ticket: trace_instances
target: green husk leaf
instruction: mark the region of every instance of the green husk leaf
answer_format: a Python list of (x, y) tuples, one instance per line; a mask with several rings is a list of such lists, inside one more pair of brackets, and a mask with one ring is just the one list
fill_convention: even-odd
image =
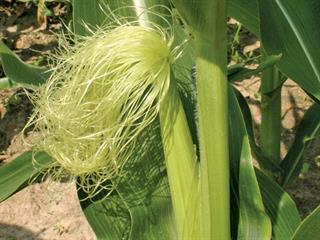
[[(176, 239), (176, 225), (171, 200), (165, 165), (160, 133), (159, 123), (155, 121), (139, 138), (139, 143), (136, 149), (136, 154), (125, 167), (124, 171), (128, 172), (127, 176), (121, 178), (120, 182), (117, 186), (117, 191), (128, 207), (131, 215), (131, 239)], [(144, 222), (143, 226), (136, 223), (138, 222)]]
[(199, 204), (200, 185), (199, 184), (199, 167), (194, 146), (192, 140), (184, 110), (177, 91), (175, 83), (171, 83), (168, 93), (162, 104), (162, 107), (160, 111), (160, 120), (162, 139), (170, 188), (172, 200), (178, 232), (179, 239), (195, 239), (200, 238), (200, 224), (199, 220), (200, 212), (198, 208)]
[[(115, 191), (107, 198), (104, 196), (109, 192), (103, 191), (93, 199), (88, 199), (80, 202), (82, 209), (96, 236), (98, 240), (121, 239), (128, 239), (130, 230), (129, 227), (131, 223), (130, 220), (130, 214), (124, 201), (120, 198), (119, 194)], [(79, 199), (85, 199), (87, 196), (80, 186), (77, 192)]]
[[(164, 239), (176, 239), (176, 234), (175, 221), (171, 201), (169, 187), (166, 178), (166, 170), (164, 161), (163, 150), (161, 146), (161, 141), (159, 125), (155, 121), (139, 138), (139, 143), (136, 149), (136, 154), (132, 157), (123, 170), (124, 175), (115, 180), (116, 189), (108, 196), (103, 192), (90, 201), (80, 202), (88, 221), (97, 235), (98, 239), (119, 239), (115, 237), (121, 236), (124, 239)], [(113, 229), (109, 230), (104, 226), (109, 224), (111, 221)], [(81, 200), (87, 196), (80, 192), (79, 197)], [(111, 212), (115, 214), (106, 214)]]
[[(154, 124), (151, 128), (153, 137), (152, 144), (142, 136), (138, 138), (141, 139), (141, 146), (136, 147), (136, 154), (128, 163), (123, 171), (128, 173), (120, 179), (114, 179), (116, 188), (111, 195), (105, 198), (100, 195), (100, 201), (93, 203), (86, 201), (86, 205), (81, 203), (86, 216), (99, 239), (116, 239), (120, 236), (125, 239), (176, 239), (176, 226), (171, 201), (169, 187), (166, 177), (166, 173), (163, 152), (159, 130)], [(99, 26), (103, 24), (99, 18), (99, 14), (104, 14), (104, 12), (98, 13), (98, 18), (93, 18), (89, 15), (86, 1), (74, 0), (77, 5), (74, 9), (74, 17), (75, 29), (78, 34), (88, 34), (83, 29), (80, 22), (89, 22), (90, 25)], [(128, 3), (128, 6), (137, 6), (134, 4), (150, 6), (153, 1), (138, 1), (107, 1), (111, 10)], [(95, 216), (94, 212), (99, 212), (102, 208), (113, 210), (117, 205), (122, 205), (123, 207), (118, 209), (119, 213), (124, 218), (115, 220), (114, 216)], [(126, 8), (126, 7), (117, 12), (121, 15), (126, 16), (132, 14), (133, 8)], [(114, 231), (105, 231), (103, 228), (104, 225), (112, 222), (115, 227)], [(95, 3), (93, 12), (101, 10), (99, 3)], [(110, 205), (105, 205), (109, 198), (114, 203)], [(83, 194), (78, 196), (80, 199), (85, 197)], [(182, 30), (181, 36), (185, 34)], [(165, 0), (164, 3), (169, 3)], [(147, 135), (147, 132), (142, 133)]]
[(163, 192), (159, 192), (155, 194), (152, 198), (152, 202), (150, 205), (138, 206), (131, 208), (130, 207), (130, 211), (132, 219), (132, 223), (131, 234), (130, 239), (134, 240), (136, 239), (149, 240), (159, 240), (176, 239), (177, 237), (175, 221), (172, 208), (170, 195), (169, 188)]

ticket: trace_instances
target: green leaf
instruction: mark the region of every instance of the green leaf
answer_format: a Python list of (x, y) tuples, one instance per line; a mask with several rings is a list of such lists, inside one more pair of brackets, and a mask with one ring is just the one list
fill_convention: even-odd
[(80, 201), (81, 207), (86, 217), (92, 228), (95, 233), (98, 240), (121, 239), (128, 239), (129, 235), (131, 221), (130, 214), (124, 201), (121, 199), (115, 190), (110, 196), (106, 197), (109, 192), (103, 191), (93, 199), (87, 199), (87, 196), (80, 186), (77, 191), (79, 199), (86, 199), (86, 200)]
[[(154, 122), (139, 138), (139, 142), (134, 155), (127, 163), (122, 172), (122, 176), (118, 180), (114, 180), (116, 188), (109, 197), (105, 191), (92, 199), (80, 202), (89, 223), (97, 235), (98, 239), (139, 239), (143, 240), (156, 239), (162, 240), (172, 239), (176, 239), (176, 232), (175, 221), (171, 201), (169, 187), (166, 177), (166, 169), (161, 142), (160, 131), (158, 122)], [(86, 196), (79, 187), (78, 194), (80, 199), (84, 199)]]
[(263, 45), (268, 55), (278, 54), (282, 53), (283, 57), (277, 65), (282, 72), (290, 78), (297, 82), (301, 87), (320, 100), (320, 48), (316, 47), (319, 43), (320, 35), (320, 31), (317, 31), (319, 25), (320, 17), (319, 13), (320, 7), (320, 1), (316, 0), (301, 1), (299, 0), (259, 0), (260, 7), (261, 27), (261, 36)]
[(228, 16), (234, 18), (240, 22), (253, 33), (257, 36), (259, 37), (260, 35), (260, 27), (259, 10), (258, 1), (256, 0), (228, 0)]
[(152, 201), (151, 205), (147, 205), (137, 206), (130, 209), (130, 211), (132, 218), (132, 226), (130, 239), (135, 240), (135, 239), (156, 240), (163, 240), (176, 239), (177, 237), (175, 221), (172, 208), (170, 194), (169, 189), (165, 189), (168, 192), (158, 193), (152, 197)]
[(0, 78), (0, 89), (6, 89), (11, 88), (16, 86), (17, 85), (13, 83), (9, 78), (5, 77), (4, 78)]
[(293, 240), (314, 240), (319, 238), (320, 234), (320, 227), (319, 229), (320, 221), (320, 206), (319, 206), (307, 217), (303, 221), (299, 226), (296, 231), (292, 239)]
[(269, 216), (272, 222), (272, 239), (276, 240), (280, 239), (281, 240), (290, 239), (297, 227), (300, 223), (300, 219), (298, 211), (296, 206), (294, 202), (288, 194), (275, 182), (261, 172), (260, 170), (256, 169), (256, 174), (258, 179), (261, 192), (263, 199), (264, 205)]
[[(98, 240), (121, 239), (161, 240), (176, 239), (176, 232), (172, 211), (171, 200), (168, 191), (166, 194), (162, 193), (156, 196), (153, 196), (149, 204), (141, 204), (128, 208), (127, 204), (120, 196), (116, 190), (110, 196), (105, 197), (107, 193), (103, 192), (100, 196), (80, 202), (82, 208), (85, 215), (97, 237)], [(78, 191), (79, 198), (82, 199), (87, 196), (80, 188)]]
[(234, 91), (236, 95), (245, 123), (247, 132), (248, 133), (249, 141), (252, 152), (259, 163), (264, 169), (267, 169), (273, 172), (281, 172), (282, 170), (279, 166), (275, 164), (262, 154), (260, 147), (256, 144), (255, 137), (253, 129), (253, 123), (250, 109), (248, 104), (246, 100), (240, 92), (235, 88), (234, 87)]
[(8, 78), (14, 82), (18, 83), (27, 88), (33, 88), (42, 84), (48, 79), (51, 73), (48, 69), (30, 65), (25, 63), (14, 53), (2, 42), (0, 40), (0, 57), (2, 61), (2, 66), (5, 74)]
[(249, 161), (252, 162), (249, 142), (247, 138), (244, 138), (241, 155), (240, 165), (239, 186), (240, 209), (240, 213), (238, 235), (238, 239), (270, 239), (271, 229), (270, 220), (266, 215), (262, 201), (260, 190), (258, 186), (255, 174), (253, 172), (253, 166), (248, 163)]
[[(237, 205), (232, 207), (233, 211), (231, 215), (233, 218), (233, 229), (238, 223), (237, 234), (237, 239), (270, 239), (271, 233), (271, 224), (268, 216), (264, 210), (262, 199), (252, 163), (249, 141), (244, 120), (242, 114), (241, 110), (234, 92), (230, 86), (229, 91), (229, 139), (232, 139), (232, 144), (230, 146), (229, 152), (231, 164), (231, 174), (232, 178), (231, 182), (231, 186), (234, 196), (231, 198), (238, 201), (232, 203)], [(235, 238), (235, 229), (233, 230), (233, 238)]]
[(249, 69), (237, 64), (235, 65), (237, 66), (230, 66), (228, 69), (228, 80), (231, 82), (240, 81), (249, 77), (253, 75), (257, 74), (270, 67), (277, 63), (281, 59), (282, 55), (280, 53), (279, 55), (275, 55), (269, 56), (255, 69)]
[(0, 202), (5, 200), (13, 194), (18, 190), (21, 190), (20, 187), (25, 186), (29, 179), (39, 171), (39, 169), (35, 169), (32, 160), (33, 156), (34, 157), (38, 163), (40, 163), (38, 167), (45, 167), (49, 165), (52, 161), (51, 157), (45, 153), (41, 152), (34, 155), (31, 151), (29, 151), (16, 158), (16, 159), (0, 167)]
[[(140, 136), (137, 145), (135, 153), (126, 165), (124, 170), (127, 174), (121, 178), (117, 186), (117, 191), (128, 207), (131, 217), (131, 222), (130, 239), (134, 240), (137, 239), (145, 240), (152, 239), (176, 239), (176, 227), (167, 177), (160, 132), (159, 122), (157, 120), (147, 128)], [(138, 223), (143, 223), (142, 225)]]
[(281, 164), (282, 169), (284, 174), (282, 181), (282, 185), (286, 186), (292, 182), (299, 174), (301, 170), (303, 163), (303, 157), (305, 149), (309, 141), (320, 135), (320, 105), (316, 104), (311, 106), (305, 114), (298, 128), (296, 133), (295, 140)]
[(105, 20), (106, 19), (106, 15), (104, 11), (107, 11), (107, 0), (96, 0), (92, 1), (82, 0), (73, 0), (73, 22), (74, 32), (79, 35), (90, 35), (90, 32), (87, 30), (85, 25), (92, 26), (101, 26)]

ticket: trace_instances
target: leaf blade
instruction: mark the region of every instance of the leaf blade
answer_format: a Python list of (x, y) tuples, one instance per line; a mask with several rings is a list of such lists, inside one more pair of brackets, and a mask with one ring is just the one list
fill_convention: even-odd
[[(39, 171), (35, 169), (32, 162), (33, 154), (31, 151), (29, 151), (16, 158), (15, 160), (0, 167), (0, 202), (5, 200), (13, 194), (24, 184), (28, 181), (30, 177), (31, 177)], [(45, 153), (41, 152), (35, 155), (34, 158), (44, 167), (50, 164), (52, 161), (51, 157)]]
[[(231, 177), (232, 175), (231, 187), (233, 190), (233, 199), (236, 206), (231, 206), (235, 213), (232, 213), (233, 219), (233, 228), (237, 226), (237, 233), (233, 231), (234, 239), (236, 234), (238, 239), (270, 239), (271, 235), (271, 224), (268, 216), (265, 212), (259, 187), (252, 164), (249, 140), (247, 133), (245, 124), (240, 107), (231, 85), (229, 88), (229, 129), (230, 139), (233, 140), (229, 150), (231, 165)], [(236, 215), (239, 217), (237, 222)]]
[(259, 37), (260, 35), (260, 25), (259, 12), (259, 8), (257, 0), (229, 0), (228, 3), (228, 16), (232, 17), (238, 20), (239, 21), (254, 34)]
[(265, 207), (268, 214), (272, 222), (272, 233), (273, 231), (272, 239), (290, 239), (301, 222), (297, 208), (294, 202), (288, 194), (275, 182), (261, 172), (260, 170), (256, 169), (256, 173), (261, 191)]
[(303, 161), (303, 155), (308, 142), (316, 137), (320, 135), (320, 106), (316, 103), (311, 106), (305, 114), (297, 130), (294, 142), (281, 164), (283, 170), (284, 176), (283, 174), (282, 185), (286, 186), (292, 182), (299, 174), (302, 167)]
[(279, 55), (275, 55), (269, 56), (255, 69), (251, 69), (245, 68), (241, 66), (235, 68), (229, 67), (230, 70), (228, 72), (228, 81), (231, 82), (240, 81), (249, 77), (253, 75), (257, 74), (270, 67), (277, 63), (281, 59), (282, 55), (280, 53)]
[(303, 221), (299, 226), (296, 231), (293, 237), (292, 236), (292, 240), (312, 240), (317, 239), (320, 235), (320, 230), (319, 226), (320, 220), (320, 206), (319, 206), (307, 217)]
[(320, 9), (320, 2), (316, 0), (304, 1), (293, 0), (289, 1), (281, 0), (260, 0), (261, 33), (262, 43), (268, 55), (282, 53), (283, 57), (277, 65), (283, 73), (298, 83), (299, 85), (320, 100), (320, 50), (313, 46), (317, 46), (320, 36), (320, 32), (316, 31), (320, 17), (318, 13)]
[(44, 83), (49, 77), (51, 73), (48, 69), (40, 67), (33, 66), (25, 63), (15, 54), (0, 40), (0, 57), (2, 61), (2, 64), (5, 75), (11, 80), (18, 83), (27, 88), (33, 88), (38, 86)]
[[(85, 216), (96, 236), (98, 240), (121, 239), (127, 239), (129, 235), (128, 225), (130, 227), (130, 214), (124, 201), (120, 197), (116, 191), (107, 198), (102, 194), (106, 194), (104, 191), (93, 199), (88, 199), (80, 201), (80, 205)], [(77, 193), (79, 199), (83, 199), (87, 198), (87, 194), (79, 187)]]

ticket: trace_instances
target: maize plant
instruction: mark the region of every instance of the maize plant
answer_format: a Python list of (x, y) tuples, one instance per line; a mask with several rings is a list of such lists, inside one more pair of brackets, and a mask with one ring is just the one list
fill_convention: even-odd
[[(34, 90), (30, 96), (35, 109), (26, 127), (33, 127), (37, 140), (31, 144), (33, 149), (0, 168), (0, 201), (4, 200), (33, 182), (42, 180), (48, 175), (57, 180), (69, 178), (75, 182), (81, 207), (98, 239), (177, 239), (181, 240), (266, 239), (318, 239), (320, 235), (320, 207), (316, 208), (305, 220), (300, 219), (296, 205), (284, 189), (298, 177), (303, 163), (303, 154), (308, 142), (318, 136), (320, 127), (320, 49), (316, 47), (319, 42), (320, 1), (316, 0), (301, 1), (269, 0), (73, 0), (73, 27), (59, 36), (59, 46), (48, 68), (39, 68), (24, 63), (1, 42), (0, 53), (5, 74), (4, 85), (17, 85)], [(287, 78), (293, 79), (315, 102), (306, 113), (298, 129), (294, 143), (284, 158), (280, 158), (281, 88)], [(227, 17), (235, 18), (261, 40), (263, 56), (257, 69), (251, 70), (242, 65), (227, 66)], [(260, 72), (262, 77), (262, 121), (260, 131), (261, 141), (257, 143), (254, 136), (250, 110), (245, 99), (233, 84)], [(259, 168), (253, 166), (252, 156), (259, 162)]]

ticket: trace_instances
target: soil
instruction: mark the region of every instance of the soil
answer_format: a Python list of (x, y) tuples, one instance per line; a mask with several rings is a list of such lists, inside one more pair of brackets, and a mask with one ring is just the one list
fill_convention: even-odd
[[(82, 239), (87, 240), (96, 239), (80, 208), (73, 183), (60, 183), (48, 181), (30, 186), (26, 188), (0, 204), (0, 240), (9, 239), (32, 239), (53, 240)], [(47, 7), (52, 13), (39, 23), (37, 19), (37, 8), (33, 3), (26, 4), (11, 0), (1, 0), (0, 7), (0, 38), (25, 61), (38, 65), (46, 65), (46, 59), (44, 53), (50, 53), (56, 45), (56, 40), (52, 32), (62, 28), (61, 19), (67, 20), (69, 18), (70, 6), (62, 3), (48, 3)], [(17, 88), (8, 90), (0, 90), (0, 165), (10, 162), (28, 149), (23, 140), (21, 132), (32, 110), (32, 106), (22, 89)], [(288, 190), (290, 194), (296, 202), (302, 217), (310, 213), (320, 202), (320, 156), (319, 139), (311, 142), (305, 155), (305, 161), (308, 167)], [(281, 151), (283, 157), (294, 140), (296, 129), (304, 114), (312, 102), (300, 88), (293, 81), (287, 81), (283, 87), (282, 96), (282, 140)], [(260, 79), (257, 75), (236, 84), (248, 101), (253, 115), (255, 131), (258, 133), (260, 122), (260, 97), (259, 93)], [(230, 61), (238, 61), (242, 59), (248, 59), (259, 54), (259, 41), (246, 30), (240, 30), (239, 41), (234, 42), (230, 56)], [(237, 26), (235, 21), (229, 20), (229, 31), (233, 33)], [(247, 63), (254, 67), (256, 61), (250, 61)], [(0, 69), (0, 78), (4, 75)]]

